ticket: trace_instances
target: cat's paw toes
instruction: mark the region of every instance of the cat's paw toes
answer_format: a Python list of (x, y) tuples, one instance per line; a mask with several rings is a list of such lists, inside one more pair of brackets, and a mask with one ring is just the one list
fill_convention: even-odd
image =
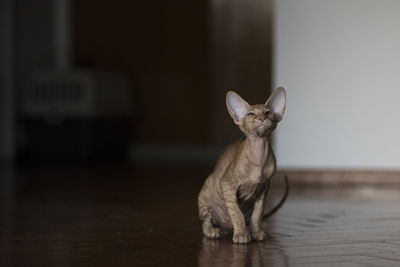
[(252, 236), (254, 240), (259, 241), (261, 241), (265, 240), (266, 235), (265, 234), (263, 231), (255, 231), (251, 233)]
[(243, 244), (245, 243), (249, 243), (251, 240), (250, 234), (246, 231), (243, 233), (235, 234), (233, 235), (233, 239), (232, 239), (234, 243), (239, 243)]
[(211, 228), (206, 231), (204, 231), (204, 235), (209, 238), (212, 239), (218, 239), (220, 236), (220, 229), (216, 228)]

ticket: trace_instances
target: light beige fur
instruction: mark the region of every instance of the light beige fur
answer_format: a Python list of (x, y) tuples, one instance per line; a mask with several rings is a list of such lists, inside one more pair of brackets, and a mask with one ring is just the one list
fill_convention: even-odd
[(238, 95), (231, 91), (227, 93), (226, 102), (229, 113), (235, 122), (246, 136), (244, 140), (236, 142), (228, 147), (220, 157), (213, 172), (206, 180), (198, 196), (199, 216), (202, 222), (202, 229), (205, 236), (216, 239), (220, 237), (220, 230), (233, 230), (233, 243), (248, 243), (253, 239), (257, 241), (264, 240), (265, 234), (261, 228), (265, 196), (270, 184), (270, 180), (276, 171), (276, 162), (271, 143), (271, 133), (276, 128), (277, 124), (282, 118), (286, 104), (286, 94), (284, 88), (280, 87), (274, 91), (265, 104), (250, 105)]

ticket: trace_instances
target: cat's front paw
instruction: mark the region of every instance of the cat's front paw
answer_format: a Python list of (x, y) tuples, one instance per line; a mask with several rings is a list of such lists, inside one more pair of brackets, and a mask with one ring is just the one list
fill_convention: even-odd
[(265, 240), (266, 235), (265, 234), (264, 232), (260, 230), (261, 231), (255, 231), (251, 233), (252, 238), (257, 241), (261, 241)]
[(212, 239), (218, 239), (220, 236), (220, 229), (212, 227), (213, 228), (210, 228), (205, 231), (203, 231), (204, 235), (209, 238)]
[(251, 239), (249, 232), (247, 230), (243, 233), (234, 233), (233, 235), (233, 239), (232, 239), (234, 243), (240, 243), (245, 244), (243, 243), (248, 243), (252, 240)]

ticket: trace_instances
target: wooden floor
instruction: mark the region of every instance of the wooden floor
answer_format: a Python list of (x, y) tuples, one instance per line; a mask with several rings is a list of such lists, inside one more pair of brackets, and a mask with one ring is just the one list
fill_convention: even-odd
[[(208, 240), (202, 236), (197, 214), (196, 196), (210, 168), (141, 168), (126, 166), (111, 166), (101, 165), (88, 167), (80, 166), (44, 167), (2, 168), (0, 180), (0, 266), (244, 266), (400, 266), (400, 187), (394, 186), (320, 186), (304, 185), (292, 188), (288, 201), (278, 213), (263, 224), (268, 236), (268, 240), (244, 245), (233, 244), (230, 236), (219, 240)], [(269, 199), (269, 206), (278, 199), (281, 192), (278, 175)]]

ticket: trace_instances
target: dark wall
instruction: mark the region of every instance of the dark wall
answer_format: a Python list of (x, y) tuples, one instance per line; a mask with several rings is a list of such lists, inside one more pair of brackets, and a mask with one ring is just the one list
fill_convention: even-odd
[(241, 132), (237, 128), (226, 110), (225, 101), (225, 95), (228, 90), (234, 90), (251, 104), (264, 103), (270, 91), (272, 69), (271, 65), (272, 57), (272, 22), (273, 0), (219, 0), (210, 2), (210, 22), (209, 35), (210, 59), (209, 100), (212, 107), (209, 111), (209, 130), (210, 142), (214, 144), (224, 144), (229, 143), (241, 136)]
[(75, 16), (75, 65), (118, 70), (126, 74), (131, 78), (137, 107), (137, 123), (135, 127), (134, 142), (139, 143), (173, 144), (178, 143), (205, 143), (207, 139), (205, 105), (206, 37), (205, 26), (205, 1), (189, 1), (185, 0), (169, 1), (130, 1), (116, 0), (111, 2), (107, 0), (85, 1), (78, 0), (74, 2)]
[(239, 137), (240, 133), (232, 122), (225, 108), (225, 93), (232, 89), (236, 90), (251, 103), (263, 103), (269, 92), (271, 81), (271, 65), (270, 67), (272, 1), (249, 0), (189, 1), (185, 0), (167, 1), (128, 1), (118, 0), (110, 2), (105, 0), (89, 1), (75, 0), (75, 63), (79, 66), (116, 69), (128, 74), (132, 81), (137, 104), (138, 120), (133, 139), (135, 143), (170, 144), (180, 144), (184, 143), (224, 145)]
[(40, 0), (38, 1), (22, 0), (15, 1), (15, 14), (16, 18), (15, 23), (16, 65), (16, 69), (18, 76), (17, 83), (17, 87), (20, 88), (27, 75), (31, 74), (31, 72), (42, 70), (51, 70), (54, 66), (54, 60), (55, 54), (54, 49), (54, 33), (53, 14), (54, 10), (53, 5), (54, 0)]
[(15, 152), (15, 148), (14, 144), (15, 138), (15, 103), (13, 86), (14, 86), (14, 31), (14, 6), (12, 0), (0, 0), (0, 160), (6, 159), (7, 160), (13, 159)]
[[(74, 68), (84, 67), (110, 70), (124, 73), (131, 79), (136, 105), (136, 121), (132, 137), (132, 143), (151, 144), (173, 144), (225, 145), (241, 135), (226, 111), (225, 102), (225, 95), (228, 90), (235, 90), (251, 103), (261, 103), (265, 101), (271, 82), (271, 32), (272, 0), (263, 1), (257, 0), (162, 1), (94, 0), (74, 0), (73, 11)], [(13, 61), (16, 75), (9, 80), (15, 80), (15, 96), (22, 89), (26, 75), (42, 69), (53, 69), (55, 65), (54, 32), (54, 2), (50, 0), (31, 1), (25, 0), (1, 0), (14, 5), (7, 13), (15, 16), (12, 30), (15, 54)], [(3, 100), (12, 103), (16, 102), (7, 95)]]
[[(179, 145), (184, 144), (224, 146), (242, 135), (229, 117), (225, 105), (225, 95), (228, 90), (235, 90), (251, 103), (264, 103), (271, 85), (271, 34), (272, 0), (226, 0), (190, 1), (182, 0), (170, 1), (86, 0), (71, 0), (73, 7), (73, 69), (83, 67), (123, 72), (131, 79), (136, 105), (136, 120), (131, 139), (132, 143), (158, 145)], [(55, 40), (55, 8), (53, 0), (0, 0), (1, 13), (0, 26), (0, 98), (1, 104), (0, 125), (2, 129), (0, 136), (0, 155), (7, 153), (11, 156), (17, 145), (23, 147), (26, 143), (26, 132), (14, 130), (23, 128), (21, 122), (16, 125), (19, 107), (18, 97), (29, 75), (42, 70), (55, 70), (56, 57)]]

